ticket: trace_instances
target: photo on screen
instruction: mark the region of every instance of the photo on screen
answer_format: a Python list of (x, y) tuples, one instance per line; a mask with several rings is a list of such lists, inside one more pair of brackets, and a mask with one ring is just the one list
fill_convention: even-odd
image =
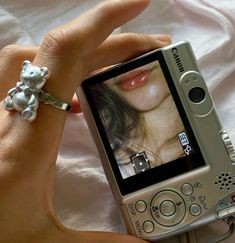
[(194, 151), (191, 144), (181, 119), (158, 61), (154, 61), (146, 65), (92, 86), (91, 93), (97, 110), (113, 152), (117, 164), (123, 179), (125, 179), (135, 175), (170, 162), (182, 157), (191, 155)]

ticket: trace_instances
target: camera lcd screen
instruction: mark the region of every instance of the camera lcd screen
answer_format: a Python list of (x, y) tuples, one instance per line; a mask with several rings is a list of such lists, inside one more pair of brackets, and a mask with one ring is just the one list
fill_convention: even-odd
[(91, 79), (90, 81), (84, 82), (84, 88), (94, 116), (97, 122), (97, 127), (104, 142), (105, 147), (119, 184), (126, 189), (120, 190), (125, 193), (131, 191), (131, 185), (126, 185), (125, 181), (136, 183), (134, 187), (141, 188), (138, 184), (142, 184), (137, 179), (144, 180), (148, 184), (153, 184), (156, 180), (159, 181), (201, 166), (204, 162), (187, 118), (176, 91), (173, 82), (169, 82), (171, 78), (169, 73), (163, 64), (164, 59), (159, 57), (155, 60), (151, 61), (147, 58), (141, 59), (128, 65), (114, 69)]

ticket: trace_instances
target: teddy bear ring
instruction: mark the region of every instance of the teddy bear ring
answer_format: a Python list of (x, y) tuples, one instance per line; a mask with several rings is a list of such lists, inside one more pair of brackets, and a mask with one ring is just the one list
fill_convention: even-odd
[(35, 120), (37, 113), (38, 106), (40, 101), (46, 104), (49, 104), (57, 108), (67, 111), (71, 110), (71, 105), (70, 105), (59, 100), (48, 93), (44, 92), (42, 89), (44, 85), (49, 77), (48, 67), (39, 67), (34, 65), (29, 61), (25, 60), (22, 65), (22, 70), (20, 74), (20, 81), (18, 81), (15, 87), (9, 90), (6, 97), (3, 102), (4, 109), (9, 111), (14, 110), (21, 113), (21, 117), (25, 120), (31, 122)]

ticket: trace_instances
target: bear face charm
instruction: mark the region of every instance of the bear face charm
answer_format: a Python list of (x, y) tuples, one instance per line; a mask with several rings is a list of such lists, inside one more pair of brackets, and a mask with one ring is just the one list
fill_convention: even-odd
[(41, 67), (41, 68), (31, 64), (31, 62), (26, 60), (22, 65), (22, 70), (20, 76), (20, 81), (17, 82), (16, 86), (8, 91), (8, 95), (5, 99), (3, 103), (5, 110), (15, 110), (21, 113), (22, 118), (28, 121), (33, 121), (36, 117), (39, 104), (39, 95), (45, 83), (49, 76), (48, 73), (48, 69), (45, 67)]

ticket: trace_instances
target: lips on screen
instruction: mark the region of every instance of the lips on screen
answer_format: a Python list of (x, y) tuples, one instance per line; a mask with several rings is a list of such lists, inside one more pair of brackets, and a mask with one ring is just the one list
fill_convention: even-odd
[[(182, 157), (191, 155), (194, 151), (176, 107), (158, 61), (156, 61), (139, 68), (94, 85), (91, 94), (95, 101), (94, 103), (102, 124), (114, 158), (117, 164), (123, 179), (127, 178), (178, 159)], [(144, 102), (155, 104), (155, 107), (151, 107), (149, 112), (146, 107), (139, 109), (137, 104)], [(154, 95), (152, 93), (148, 94), (148, 86), (156, 90), (165, 89)], [(167, 110), (161, 112), (162, 107)], [(162, 121), (158, 128), (158, 121)], [(158, 137), (157, 130), (161, 131)], [(153, 118), (149, 119), (150, 115)], [(172, 119), (172, 113), (174, 114)]]

